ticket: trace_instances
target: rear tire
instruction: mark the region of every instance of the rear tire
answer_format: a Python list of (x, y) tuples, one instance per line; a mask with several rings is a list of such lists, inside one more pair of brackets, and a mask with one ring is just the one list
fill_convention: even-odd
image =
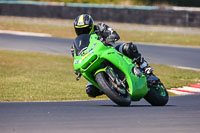
[(150, 87), (149, 86), (150, 90), (145, 97), (144, 97), (146, 101), (147, 101), (153, 106), (163, 106), (167, 104), (169, 98), (168, 93), (166, 89), (162, 83), (160, 83), (162, 82), (158, 83), (157, 87), (153, 88), (154, 87)]
[(121, 106), (129, 106), (131, 103), (131, 99), (129, 93), (128, 94), (127, 90), (125, 95), (122, 95), (114, 89), (111, 83), (108, 79), (109, 79), (108, 75), (104, 72), (99, 72), (96, 76), (96, 80), (98, 84), (101, 88), (104, 93), (115, 103)]

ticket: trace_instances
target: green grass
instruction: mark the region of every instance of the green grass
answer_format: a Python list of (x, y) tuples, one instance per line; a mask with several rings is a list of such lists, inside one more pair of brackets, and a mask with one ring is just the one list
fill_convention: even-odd
[[(54, 55), (45, 54), (37, 53), (19, 52), (13, 51), (0, 50), (0, 101), (52, 101), (75, 100), (83, 100), (89, 99), (85, 92), (85, 86), (88, 82), (83, 78), (78, 82), (75, 80), (76, 76), (74, 75), (73, 66), (72, 67), (73, 62), (71, 57)], [(163, 65), (152, 65), (155, 70), (155, 74), (159, 76), (167, 88), (175, 87), (179, 87), (184, 85), (188, 85), (191, 83), (195, 83), (199, 82), (200, 77), (200, 73), (195, 71), (184, 70), (176, 68)], [(98, 97), (98, 99), (104, 99), (107, 97), (103, 96), (104, 97)]]
[[(133, 24), (121, 23), (103, 22), (110, 26), (119, 33), (120, 37), (121, 37), (120, 41), (124, 41), (143, 42), (151, 43), (168, 44), (172, 45), (193, 46), (200, 46), (200, 28), (186, 28), (182, 27), (162, 26), (156, 26), (148, 25), (150, 26), (145, 25)], [(14, 17), (10, 17), (0, 16), (0, 30), (10, 30), (23, 31), (41, 33), (46, 33), (50, 34), (54, 37), (74, 38), (76, 37), (73, 26), (73, 20), (55, 19), (36, 18)], [(191, 34), (192, 30), (197, 32), (197, 34)]]
[(168, 89), (171, 88), (175, 88), (185, 86), (191, 85), (189, 84), (193, 83), (199, 83), (200, 81), (200, 72), (192, 70), (187, 70), (174, 67), (164, 65), (152, 64), (151, 66), (155, 69), (154, 74), (158, 76)]
[(86, 94), (85, 91), (86, 80), (83, 79), (78, 82), (74, 79), (76, 78), (72, 66), (72, 58), (64, 56), (57, 56), (44, 54), (34, 53), (17, 52), (9, 51), (5, 51), (1, 50), (0, 53), (0, 101), (49, 101), (60, 100), (58, 101), (67, 100), (72, 100), (89, 99)]
[[(128, 40), (134, 42), (144, 42), (149, 43), (166, 44), (174, 45), (191, 46), (200, 46), (200, 34), (195, 35), (187, 34), (172, 33), (162, 32), (138, 31), (137, 30), (133, 31), (119, 30), (118, 31), (121, 36), (121, 40), (127, 41)], [(126, 36), (127, 35), (129, 36)]]
[(31, 32), (42, 33), (46, 33), (50, 34), (54, 37), (67, 37), (71, 38), (75, 37), (75, 33), (73, 27), (73, 21), (71, 20), (66, 21), (57, 19), (48, 19), (32, 18), (14, 17), (8, 17), (0, 16), (0, 30), (7, 30), (20, 31)]

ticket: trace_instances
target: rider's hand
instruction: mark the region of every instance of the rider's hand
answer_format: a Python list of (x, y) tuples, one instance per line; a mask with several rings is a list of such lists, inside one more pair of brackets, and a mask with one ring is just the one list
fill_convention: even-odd
[(115, 35), (111, 34), (113, 35), (109, 35), (106, 39), (106, 43), (108, 44), (112, 44), (116, 42), (117, 41), (115, 37)]

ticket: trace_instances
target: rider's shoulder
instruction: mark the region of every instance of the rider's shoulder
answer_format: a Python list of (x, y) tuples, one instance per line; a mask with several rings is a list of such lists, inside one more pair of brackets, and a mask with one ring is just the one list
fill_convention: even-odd
[(95, 25), (98, 26), (105, 27), (106, 26), (107, 28), (108, 25), (102, 22), (99, 23)]

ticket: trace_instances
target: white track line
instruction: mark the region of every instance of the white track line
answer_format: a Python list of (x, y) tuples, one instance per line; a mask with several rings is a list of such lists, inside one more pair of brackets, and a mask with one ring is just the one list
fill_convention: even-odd
[(0, 30), (0, 34), (8, 34), (15, 35), (28, 36), (32, 36), (45, 37), (51, 37), (51, 35), (50, 34), (42, 33), (27, 32), (17, 31), (4, 30)]
[(181, 68), (182, 69), (193, 70), (199, 72), (200, 72), (200, 69), (188, 67), (178, 66), (171, 65), (174, 67)]

